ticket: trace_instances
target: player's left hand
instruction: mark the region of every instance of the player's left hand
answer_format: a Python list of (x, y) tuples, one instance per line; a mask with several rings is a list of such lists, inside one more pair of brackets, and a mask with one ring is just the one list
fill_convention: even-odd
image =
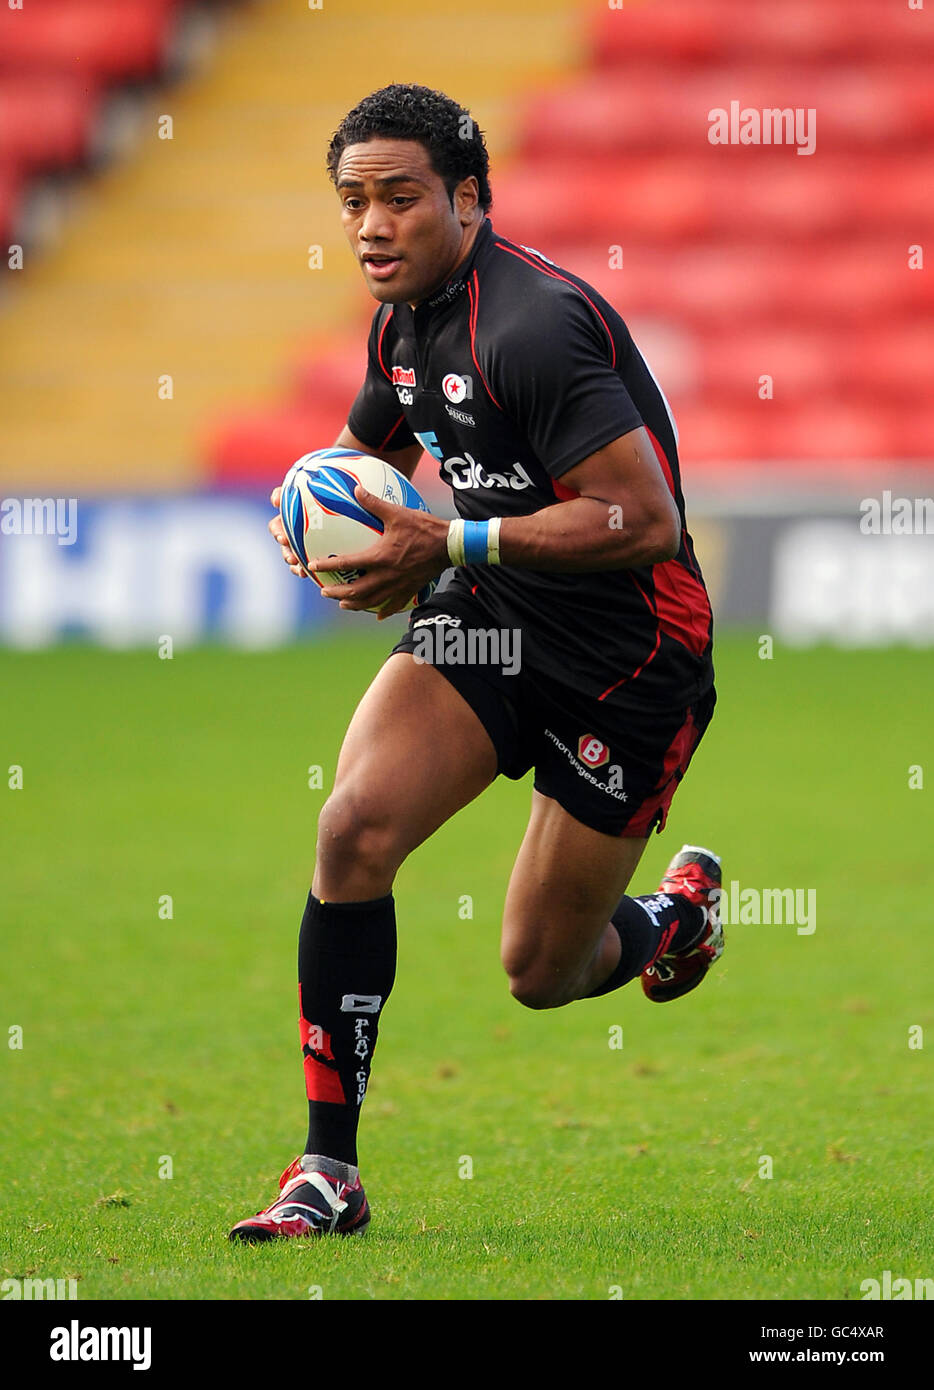
[(447, 549), (448, 522), (431, 514), (382, 500), (358, 484), (354, 494), (359, 504), (383, 522), (384, 530), (378, 541), (364, 552), (318, 559), (308, 564), (314, 572), (361, 569), (366, 572), (350, 584), (322, 587), (322, 595), (339, 601), (341, 608), (356, 610), (378, 608), (379, 620), (404, 610), (422, 587), (450, 565)]

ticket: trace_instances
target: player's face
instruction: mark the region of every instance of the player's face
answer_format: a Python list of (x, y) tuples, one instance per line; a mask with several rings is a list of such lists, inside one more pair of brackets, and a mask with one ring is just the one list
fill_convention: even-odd
[(337, 168), (337, 185), (344, 229), (373, 297), (382, 302), (414, 304), (426, 298), (448, 278), (466, 253), (474, 225), (480, 221), (475, 178), (468, 178), (455, 188), (453, 209), (445, 184), (431, 166), (428, 150), (417, 141), (378, 138), (344, 148)]

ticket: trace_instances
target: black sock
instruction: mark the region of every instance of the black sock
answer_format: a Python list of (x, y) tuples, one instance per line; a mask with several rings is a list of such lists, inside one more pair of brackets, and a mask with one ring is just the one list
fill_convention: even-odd
[(619, 963), (605, 982), (585, 997), (598, 997), (618, 989), (640, 974), (656, 956), (666, 951), (685, 949), (700, 935), (706, 922), (705, 910), (680, 894), (655, 894), (635, 898), (623, 896), (610, 921), (620, 937), (621, 951)]
[(381, 1010), (394, 984), (396, 960), (396, 931), (393, 895), (362, 903), (321, 902), (309, 892), (299, 938), (299, 979), (300, 1029), (309, 1111), (309, 1128), (305, 1151), (351, 1165), (357, 1165), (356, 1134), (360, 1109), (366, 1090)]

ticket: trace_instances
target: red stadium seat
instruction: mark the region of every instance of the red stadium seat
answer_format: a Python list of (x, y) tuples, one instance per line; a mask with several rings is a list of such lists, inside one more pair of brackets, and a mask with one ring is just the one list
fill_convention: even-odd
[(934, 278), (921, 272), (909, 270), (909, 248), (913, 240), (910, 226), (903, 233), (896, 227), (875, 240), (817, 246), (802, 252), (801, 290), (797, 291), (798, 312), (805, 316), (818, 313), (831, 314), (837, 320), (884, 322), (890, 317), (910, 314), (923, 315), (929, 319), (934, 313)]
[(648, 61), (710, 63), (738, 57), (757, 59), (765, 51), (795, 63), (822, 63), (872, 54), (884, 59), (909, 53), (934, 56), (934, 29), (928, 8), (910, 11), (907, 3), (886, 3), (882, 0), (781, 0), (780, 4), (752, 4), (744, 0), (667, 0), (663, 3), (626, 4), (620, 11), (595, 6), (591, 40), (594, 61), (598, 66), (641, 65)]
[(833, 396), (869, 402), (917, 401), (929, 392), (931, 365), (930, 334), (925, 325), (909, 323), (891, 326), (873, 335), (871, 349), (864, 339), (839, 326), (818, 329), (798, 324), (751, 326), (743, 320), (707, 333), (698, 345), (699, 378), (698, 393), (708, 399), (756, 400), (760, 375), (772, 377), (774, 401), (802, 401)]
[[(814, 150), (851, 149), (854, 144), (892, 151), (893, 147), (907, 147), (934, 132), (934, 92), (927, 63), (911, 60), (883, 69), (862, 66), (839, 70), (781, 70), (761, 66), (683, 73), (667, 67), (591, 75), (530, 100), (525, 110), (519, 147), (526, 158), (539, 155), (616, 154), (641, 150), (692, 149), (708, 140), (711, 110), (729, 110), (731, 100), (760, 112), (768, 108), (800, 110), (813, 111)], [(782, 125), (783, 146), (769, 149), (772, 157), (807, 159), (787, 148), (796, 133)], [(765, 141), (755, 149), (758, 159), (764, 157)], [(808, 135), (808, 124), (799, 132), (802, 140)]]
[[(900, 407), (866, 404), (854, 400), (833, 398), (784, 404), (774, 400), (744, 406), (700, 401), (672, 402), (680, 433), (680, 454), (683, 463), (699, 462), (708, 464), (759, 459), (781, 464), (780, 478), (796, 465), (814, 481), (827, 481), (829, 471), (844, 472), (852, 461), (880, 459), (910, 459), (930, 463), (934, 410), (928, 408), (910, 411)], [(816, 460), (822, 463), (821, 473), (815, 477), (812, 465)], [(695, 480), (703, 475), (695, 471), (691, 475)]]
[(366, 371), (366, 323), (364, 319), (359, 336), (343, 343), (336, 341), (329, 345), (326, 353), (311, 354), (299, 363), (294, 378), (295, 389), (294, 404), (314, 408), (319, 402), (342, 401), (345, 416), (363, 381)]
[(97, 76), (108, 81), (142, 79), (158, 71), (165, 61), (178, 0), (51, 0), (27, 0), (21, 10), (11, 10), (5, 3), (0, 8), (0, 71), (65, 73), (91, 79)]
[(99, 106), (99, 95), (94, 85), (80, 79), (42, 74), (27, 77), (0, 72), (0, 129), (3, 133), (3, 151), (0, 158), (4, 163), (14, 164), (25, 172), (62, 166), (81, 161), (88, 151)]
[(839, 334), (814, 332), (797, 325), (752, 327), (741, 320), (731, 327), (727, 326), (706, 334), (699, 346), (700, 376), (697, 393), (706, 400), (733, 398), (738, 403), (757, 403), (760, 378), (771, 377), (773, 398), (781, 403), (833, 392), (838, 385), (839, 369), (830, 346), (839, 339)]
[(330, 397), (319, 401), (314, 405), (290, 406), (227, 419), (204, 431), (204, 449), (213, 481), (223, 486), (261, 486), (270, 489), (280, 483), (291, 464), (304, 453), (330, 445), (346, 423), (348, 404), (347, 398)]
[(290, 464), (303, 453), (330, 445), (346, 424), (347, 414), (366, 373), (366, 323), (363, 319), (358, 335), (338, 340), (300, 360), (294, 371), (291, 398), (281, 406), (225, 420), (206, 433), (208, 455), (216, 478), (226, 486), (253, 481), (272, 487), (280, 482)]
[(556, 158), (522, 162), (495, 188), (494, 223), (506, 237), (535, 245), (547, 255), (549, 245), (579, 238), (582, 224), (601, 245), (623, 244), (629, 239), (663, 242), (745, 237), (774, 240), (838, 237), (843, 245), (858, 227), (860, 235), (900, 228), (905, 254), (929, 215), (929, 190), (934, 184), (934, 158), (929, 154), (854, 157), (829, 155), (819, 161), (793, 156), (760, 160), (756, 151), (729, 149), (714, 151), (708, 146), (706, 155), (632, 158), (615, 161)]
[(732, 241), (659, 247), (645, 242), (625, 240), (622, 269), (611, 269), (607, 245), (552, 242), (542, 248), (551, 258), (588, 281), (625, 316), (659, 314), (699, 326), (748, 322), (784, 323), (789, 320), (807, 324), (828, 320), (857, 324), (875, 320), (881, 314), (934, 313), (934, 277), (908, 271), (905, 238), (881, 237), (845, 244), (785, 245), (763, 240), (754, 244)]
[(539, 159), (514, 165), (507, 178), (494, 185), (493, 225), (507, 238), (534, 245), (547, 256), (550, 244), (579, 237), (583, 225), (594, 239), (609, 246), (633, 236), (666, 241), (690, 240), (707, 236), (720, 218), (695, 161), (670, 157), (656, 160), (588, 162), (580, 158), (556, 160)]
[[(931, 386), (934, 352), (930, 318), (925, 321), (920, 318), (894, 323), (884, 322), (876, 326), (870, 347), (862, 336), (842, 335), (834, 346), (841, 387), (865, 398), (877, 396), (903, 402), (906, 406), (919, 405), (932, 396)], [(928, 453), (934, 455), (934, 434), (928, 439)]]

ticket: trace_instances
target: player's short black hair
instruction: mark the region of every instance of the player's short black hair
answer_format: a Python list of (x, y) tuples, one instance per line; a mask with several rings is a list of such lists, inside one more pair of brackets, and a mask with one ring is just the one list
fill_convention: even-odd
[(444, 183), (453, 204), (453, 192), (459, 182), (472, 175), (477, 178), (480, 208), (486, 213), (493, 203), (488, 174), (489, 162), (483, 133), (468, 111), (442, 92), (414, 84), (392, 84), (368, 95), (344, 117), (332, 138), (327, 155), (327, 166), (332, 182), (336, 183), (338, 162), (346, 146), (379, 138), (407, 139), (420, 142), (428, 151), (432, 166)]

